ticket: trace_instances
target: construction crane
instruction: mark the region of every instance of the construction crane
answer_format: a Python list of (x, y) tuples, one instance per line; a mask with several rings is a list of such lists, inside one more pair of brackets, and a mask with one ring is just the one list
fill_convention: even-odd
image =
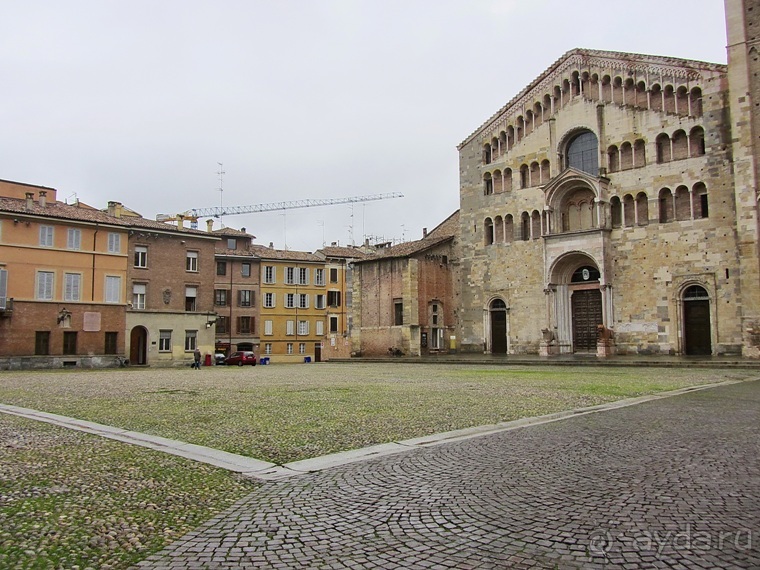
[(156, 214), (156, 221), (166, 222), (190, 220), (191, 228), (197, 228), (197, 222), (199, 218), (210, 217), (219, 217), (230, 215), (254, 213), (321, 206), (355, 203), (405, 197), (400, 193), (385, 193), (379, 194), (329, 199), (307, 199), (243, 206), (212, 207), (204, 208), (195, 208), (176, 214)]

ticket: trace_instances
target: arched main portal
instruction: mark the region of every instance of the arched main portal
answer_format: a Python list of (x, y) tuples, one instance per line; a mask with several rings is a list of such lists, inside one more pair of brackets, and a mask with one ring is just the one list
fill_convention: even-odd
[(505, 302), (501, 299), (494, 299), (490, 304), (489, 309), (490, 333), (490, 352), (493, 354), (506, 354), (508, 350), (507, 339), (507, 307)]
[(610, 310), (609, 288), (605, 285), (603, 275), (597, 263), (590, 255), (580, 252), (571, 252), (558, 259), (552, 268), (550, 277), (551, 281), (547, 290), (554, 296), (550, 307), (554, 311), (550, 315), (559, 349), (563, 353), (597, 353), (598, 325), (604, 325)]
[(147, 330), (142, 326), (137, 326), (132, 329), (130, 336), (130, 363), (134, 365), (143, 365), (147, 364)]
[(685, 355), (708, 355), (712, 354), (710, 312), (710, 300), (709, 295), (705, 289), (698, 285), (692, 285), (685, 289), (682, 296), (683, 312), (684, 350)]

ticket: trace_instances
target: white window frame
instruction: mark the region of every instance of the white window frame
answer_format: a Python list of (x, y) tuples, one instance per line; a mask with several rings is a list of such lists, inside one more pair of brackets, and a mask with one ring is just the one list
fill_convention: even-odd
[(298, 268), (298, 272), (297, 281), (299, 285), (309, 285), (309, 273), (308, 268)]
[(286, 267), (286, 272), (285, 283), (288, 284), (295, 284), (295, 268), (293, 267)]
[(54, 227), (47, 225), (41, 225), (39, 228), (39, 245), (42, 247), (53, 247), (54, 243)]
[(81, 250), (81, 230), (77, 228), (68, 228), (67, 233), (67, 249), (77, 250)]
[(55, 276), (55, 272), (49, 271), (38, 271), (36, 278), (36, 300), (53, 300), (54, 296)]
[(186, 271), (191, 272), (198, 273), (198, 251), (186, 251)]
[(316, 336), (324, 336), (324, 321), (320, 320), (319, 319), (316, 323), (315, 332)]
[(273, 321), (271, 320), (265, 320), (264, 323), (264, 335), (270, 336), (273, 335)]
[(272, 354), (272, 343), (265, 343), (265, 354), (270, 355)]
[(325, 309), (326, 307), (326, 302), (325, 300), (326, 298), (324, 294), (319, 294), (315, 295), (315, 308), (318, 309)]
[(293, 344), (292, 342), (288, 342), (286, 346), (287, 348), (287, 353), (288, 355), (292, 355), (293, 353)]
[(81, 291), (82, 275), (79, 273), (64, 273), (64, 284), (63, 301), (75, 302), (81, 300)]
[(105, 279), (104, 298), (104, 302), (109, 303), (121, 303), (121, 276), (111, 276), (107, 275)]
[(274, 284), (276, 281), (276, 266), (264, 266), (264, 283), (270, 284)]
[(198, 330), (185, 330), (185, 352), (193, 352), (197, 346), (197, 340)]
[(266, 308), (274, 308), (275, 306), (275, 294), (270, 292), (266, 292), (265, 294), (264, 292), (264, 305), (262, 305)]
[(309, 307), (309, 295), (307, 294), (299, 294), (298, 307), (299, 308), (308, 309)]
[(324, 268), (317, 268), (316, 270), (315, 268), (314, 284), (318, 286), (324, 286), (325, 284), (325, 272)]
[(291, 293), (286, 293), (285, 296), (285, 308), (295, 308), (295, 294)]
[(159, 352), (172, 352), (172, 330), (160, 330), (159, 335)]
[(108, 238), (107, 251), (110, 253), (121, 253), (121, 234), (112, 232), (108, 232)]
[(298, 336), (308, 336), (309, 334), (309, 321), (305, 320), (301, 320), (299, 321), (298, 322)]
[(134, 267), (139, 268), (147, 268), (148, 247), (143, 246), (135, 246), (134, 259)]
[(5, 310), (7, 306), (7, 292), (8, 270), (0, 268), (0, 310)]
[(306, 343), (302, 342), (300, 343), (299, 344), (299, 354), (303, 355), (304, 354), (306, 353)]
[(291, 336), (295, 334), (295, 321), (293, 320), (287, 320), (286, 323), (286, 334), (287, 336)]
[(144, 310), (146, 307), (146, 284), (142, 283), (133, 283), (133, 293), (132, 308), (136, 310)]
[(241, 263), (241, 276), (245, 278), (249, 278), (251, 275), (251, 263), (249, 262), (245, 262)]

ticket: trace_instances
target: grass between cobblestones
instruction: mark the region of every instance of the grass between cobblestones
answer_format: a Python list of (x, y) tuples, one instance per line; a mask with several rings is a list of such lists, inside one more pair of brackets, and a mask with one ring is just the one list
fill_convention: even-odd
[(397, 364), (347, 364), (275, 365), (239, 368), (211, 367), (197, 371), (186, 369), (138, 369), (74, 372), (7, 372), (0, 374), (0, 403), (12, 404), (203, 445), (276, 463), (282, 463), (407, 438), (551, 413), (656, 392), (752, 375), (743, 370), (580, 367), (514, 367), (479, 365)]
[[(751, 376), (750, 372), (731, 370), (640, 369), (417, 365), (394, 363), (390, 365), (343, 364), (285, 365), (238, 369), (65, 371), (57, 372), (4, 372), (0, 374), (0, 402), (51, 412), (191, 442), (280, 463), (410, 437), (543, 414), (677, 388)], [(257, 487), (254, 483), (215, 468), (157, 452), (0, 413), (0, 568), (127, 568), (197, 526)]]
[(142, 448), (6, 414), (0, 415), (0, 569), (40, 568), (101, 569), (127, 568), (180, 537), (255, 489), (256, 484), (223, 470)]

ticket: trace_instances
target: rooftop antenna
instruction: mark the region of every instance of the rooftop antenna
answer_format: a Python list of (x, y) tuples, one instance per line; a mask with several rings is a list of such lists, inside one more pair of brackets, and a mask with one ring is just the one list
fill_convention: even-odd
[(349, 229), (349, 237), (351, 245), (355, 245), (354, 238), (354, 207), (353, 202), (350, 206), (351, 210), (350, 217), (350, 223), (348, 227)]
[(219, 169), (217, 172), (219, 179), (219, 185), (218, 190), (220, 193), (220, 223), (222, 228), (224, 228), (223, 219), (223, 175), (226, 173), (223, 169), (223, 163), (217, 162)]
[(78, 199), (76, 191), (66, 198), (65, 202), (68, 206), (68, 202), (71, 197), (74, 197), (75, 201), (74, 202), (75, 204), (78, 203)]
[(284, 249), (287, 251), (289, 249), (287, 243), (287, 223), (286, 212), (282, 212), (284, 213), (280, 214), (283, 218), (284, 245)]

